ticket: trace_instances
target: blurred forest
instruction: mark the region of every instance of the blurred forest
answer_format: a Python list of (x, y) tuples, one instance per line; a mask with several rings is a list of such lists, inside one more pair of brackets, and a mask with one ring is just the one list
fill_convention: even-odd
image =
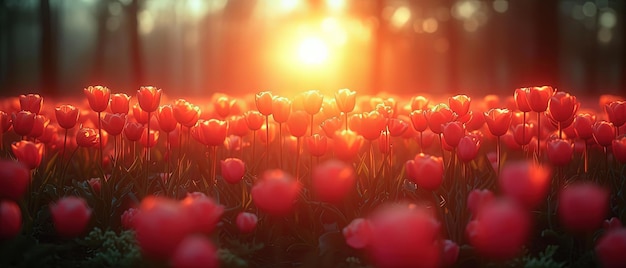
[[(515, 87), (549, 84), (574, 94), (625, 93), (626, 89), (625, 17), (626, 1), (615, 0), (307, 0), (4, 0), (0, 2), (0, 90), (2, 95), (32, 92), (61, 95), (78, 94), (84, 86), (100, 84), (110, 87), (115, 92), (132, 92), (142, 85), (152, 85), (162, 88), (170, 95), (206, 95), (218, 91), (237, 94), (271, 90), (282, 93), (318, 89), (328, 93), (343, 88), (372, 93), (383, 91), (412, 94), (419, 92), (452, 94), (461, 92), (475, 95), (491, 93), (510, 94)], [(298, 61), (296, 52), (299, 42), (313, 36), (323, 41), (323, 58), (314, 64)]]

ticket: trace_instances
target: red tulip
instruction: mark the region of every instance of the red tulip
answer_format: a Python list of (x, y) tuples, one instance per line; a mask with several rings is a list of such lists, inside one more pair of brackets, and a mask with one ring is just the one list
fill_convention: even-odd
[(416, 131), (421, 132), (425, 131), (428, 126), (428, 120), (426, 117), (426, 112), (422, 110), (414, 110), (409, 115), (413, 126)]
[(0, 160), (0, 199), (8, 198), (15, 201), (19, 201), (22, 196), (26, 193), (28, 186), (30, 182), (30, 173), (28, 168), (20, 162), (18, 162), (7, 160)]
[(245, 163), (241, 160), (237, 158), (228, 158), (221, 161), (221, 174), (225, 181), (231, 184), (236, 184), (240, 182), (245, 174)]
[(594, 140), (601, 146), (606, 147), (612, 146), (612, 142), (616, 135), (616, 131), (612, 123), (602, 120), (594, 123), (592, 127)]
[(97, 130), (90, 128), (81, 128), (76, 135), (76, 142), (78, 146), (88, 148), (93, 147), (97, 145), (99, 141), (99, 135)]
[(335, 136), (333, 145), (336, 157), (341, 160), (346, 161), (350, 161), (354, 159), (363, 145), (364, 141), (363, 137), (362, 137), (351, 131), (341, 130), (336, 133)]
[(198, 122), (198, 124), (191, 129), (191, 133), (195, 139), (201, 143), (206, 146), (218, 146), (223, 145), (225, 139), (228, 132), (228, 125), (226, 121), (222, 121), (215, 119), (212, 119), (204, 121)]
[(618, 138), (612, 141), (612, 151), (615, 158), (618, 162), (622, 163), (626, 163), (626, 135), (623, 135)]
[(260, 112), (256, 111), (246, 111), (244, 114), (245, 119), (248, 127), (251, 131), (255, 131), (258, 130), (263, 126), (264, 122), (264, 118), (262, 114)]
[(127, 209), (129, 210), (123, 211), (125, 212), (121, 215), (121, 219), (122, 227), (127, 230), (134, 230), (135, 228), (135, 222), (137, 215), (140, 211), (139, 209), (131, 208)]
[(382, 131), (385, 130), (387, 121), (385, 117), (377, 111), (373, 111), (371, 112), (367, 112), (362, 114), (361, 125), (359, 133), (366, 139), (370, 141), (376, 140), (380, 136)]
[(442, 103), (435, 106), (431, 109), (426, 112), (426, 115), (428, 119), (428, 123), (429, 127), (433, 133), (437, 134), (441, 134), (443, 130), (442, 125), (453, 120), (454, 116), (453, 111), (449, 109), (448, 105)]
[(192, 231), (204, 234), (209, 234), (214, 230), (224, 211), (224, 207), (222, 205), (216, 204), (213, 200), (202, 193), (198, 192), (188, 193), (185, 199), (181, 200), (181, 206), (182, 210), (186, 211), (190, 217)]
[(293, 210), (295, 202), (299, 194), (301, 187), (301, 185), (290, 176), (282, 170), (277, 169), (275, 170), (269, 170), (264, 173), (261, 178), (253, 187), (251, 191), (251, 194), (253, 201), (257, 208), (269, 214), (276, 216), (282, 216), (288, 214)]
[(424, 110), (428, 109), (429, 100), (425, 97), (423, 96), (414, 96), (411, 100), (410, 106), (412, 111), (419, 110)]
[(626, 267), (626, 254), (623, 253), (626, 252), (626, 228), (621, 228), (612, 230), (603, 235), (598, 241), (595, 248), (596, 255), (597, 255), (599, 260), (603, 267), (610, 268), (615, 268)]
[[(277, 131), (278, 127), (277, 125), (271, 126), (276, 123), (270, 123), (270, 127), (269, 132), (268, 134), (267, 127), (265, 124), (261, 127), (258, 138), (263, 144), (272, 143), (275, 139), (277, 135), (278, 129)], [(267, 136), (269, 133), (269, 137)]]
[(349, 193), (349, 192), (355, 188), (356, 180), (356, 174), (352, 166), (336, 160), (332, 160), (323, 163), (313, 169), (312, 178), (312, 188), (315, 195), (320, 201), (332, 203), (340, 203)]
[(350, 224), (343, 228), (342, 233), (346, 240), (346, 244), (353, 248), (358, 249), (364, 248), (369, 245), (369, 242), (372, 235), (372, 230), (370, 221), (368, 219), (360, 218), (356, 218), (350, 222)]
[(565, 166), (570, 163), (573, 155), (573, 146), (570, 141), (566, 140), (558, 139), (553, 139), (548, 141), (547, 142), (547, 152), (548, 158), (553, 165), (558, 166)]
[(28, 141), (23, 140), (12, 144), (12, 151), (15, 156), (19, 162), (23, 163), (28, 169), (36, 169), (41, 163), (43, 152), (44, 147), (42, 143), (36, 143)]
[(36, 114), (32, 113), (28, 111), (21, 111), (16, 114), (13, 114), (12, 118), (13, 124), (13, 129), (15, 133), (19, 136), (28, 136), (30, 133), (35, 123)]
[(319, 157), (323, 156), (326, 152), (327, 148), (327, 138), (326, 136), (322, 136), (318, 134), (314, 134), (313, 136), (307, 136), (305, 139), (306, 145), (309, 152), (312, 156)]
[(547, 111), (547, 115), (552, 119), (557, 122), (562, 123), (567, 121), (577, 114), (580, 103), (576, 101), (576, 97), (564, 92), (557, 92), (549, 99)]
[(466, 163), (471, 161), (475, 159), (477, 155), (481, 144), (481, 140), (478, 136), (471, 134), (465, 136), (460, 139), (457, 148), (457, 155), (461, 161)]
[(88, 182), (92, 188), (95, 193), (100, 193), (101, 187), (101, 182), (100, 178), (92, 178), (88, 180)]
[(128, 114), (129, 110), (129, 102), (131, 97), (124, 93), (117, 93), (115, 94), (110, 95), (109, 106), (111, 113), (125, 114)]
[(596, 121), (596, 119), (595, 115), (593, 115), (586, 113), (582, 113), (584, 114), (578, 114), (575, 118), (573, 125), (577, 136), (582, 139), (585, 140), (592, 139), (593, 137), (593, 128), (592, 128)]
[(399, 137), (403, 135), (409, 128), (409, 124), (405, 121), (401, 119), (397, 118), (389, 118), (387, 123), (390, 136), (393, 137)]
[(161, 95), (161, 89), (151, 86), (142, 86), (137, 92), (137, 97), (138, 103), (142, 110), (148, 113), (155, 112), (158, 108), (160, 103)]
[(547, 110), (549, 99), (553, 96), (555, 91), (552, 87), (548, 86), (544, 86), (538, 87), (537, 86), (529, 88), (529, 93), (528, 91), (527, 96), (528, 103), (532, 110), (539, 113)]
[(341, 89), (335, 93), (335, 99), (338, 110), (344, 113), (348, 113), (353, 111), (355, 107), (356, 101), (356, 92), (350, 90), (346, 88), (342, 89)]
[(142, 110), (139, 105), (138, 103), (137, 103), (133, 105), (132, 109), (133, 111), (133, 115), (135, 119), (138, 123), (144, 124), (144, 125), (148, 123), (149, 119), (150, 119), (148, 113)]
[(173, 111), (173, 107), (170, 105), (165, 105), (159, 107), (156, 114), (156, 117), (158, 121), (160, 129), (164, 132), (167, 133), (171, 132), (175, 130), (177, 126), (177, 122), (174, 116)]
[(534, 124), (518, 124), (512, 127), (512, 131), (513, 137), (516, 143), (521, 146), (528, 145), (536, 132)]
[(59, 127), (55, 125), (48, 125), (43, 129), (43, 133), (42, 135), (38, 137), (39, 141), (47, 145), (50, 145), (56, 148), (57, 142), (57, 141), (61, 141), (58, 138), (58, 129)]
[(521, 205), (527, 208), (532, 209), (538, 206), (541, 202), (545, 200), (550, 185), (551, 173), (550, 169), (539, 165), (536, 165), (531, 162), (515, 162), (505, 165), (499, 177), (499, 182), (500, 188), (504, 194)]
[(241, 233), (251, 233), (256, 227), (258, 220), (258, 219), (257, 215), (252, 213), (246, 212), (240, 212), (237, 216), (235, 221), (238, 228)]
[(465, 127), (467, 131), (472, 131), (481, 129), (484, 126), (485, 122), (485, 117), (484, 117), (482, 112), (478, 112), (474, 113), (475, 112), (470, 111), (470, 114), (472, 114), (471, 118), (465, 123)]
[(287, 122), (287, 124), (290, 134), (295, 137), (301, 137), (305, 135), (307, 131), (310, 124), (310, 115), (303, 111), (294, 111), (290, 116)]
[(22, 222), (22, 216), (20, 208), (14, 201), (8, 200), (4, 200), (0, 199), (0, 240), (5, 239), (9, 239), (13, 238), (19, 234), (21, 228)]
[(90, 86), (84, 89), (84, 93), (87, 98), (91, 109), (95, 112), (102, 112), (106, 110), (108, 106), (110, 98), (110, 91), (107, 87), (99, 86)]
[(83, 233), (89, 222), (92, 212), (85, 200), (79, 197), (69, 196), (70, 197), (65, 197), (50, 205), (50, 210), (55, 229), (58, 234), (65, 237), (77, 237)]
[(273, 110), (273, 97), (271, 92), (267, 91), (263, 91), (256, 94), (255, 102), (256, 104), (257, 110), (264, 116), (268, 116), (272, 114)]
[(145, 131), (143, 130), (145, 129), (143, 125), (139, 123), (135, 122), (127, 122), (123, 130), (124, 136), (130, 141), (135, 142), (140, 140), (142, 136)]
[(519, 88), (515, 89), (514, 97), (517, 108), (522, 112), (529, 112), (532, 110), (529, 104), (528, 100), (528, 96), (530, 92), (530, 88)]
[(0, 111), (0, 134), (2, 133), (6, 133), (10, 128), (12, 125), (12, 116), (3, 111)]
[(471, 98), (466, 95), (455, 95), (457, 96), (450, 97), (448, 100), (450, 109), (456, 113), (459, 117), (466, 115), (468, 113), (471, 101)]
[(249, 134), (250, 128), (249, 130), (245, 117), (246, 116), (240, 115), (236, 116), (233, 116), (229, 118), (228, 123), (228, 133), (239, 137), (243, 137)]
[(216, 112), (220, 117), (225, 118), (230, 114), (231, 114), (231, 108), (235, 105), (236, 101), (236, 99), (232, 99), (226, 96), (221, 96), (217, 98), (217, 99), (214, 103), (214, 107)]
[(159, 132), (155, 130), (150, 130), (149, 137), (148, 136), (148, 129), (146, 128), (145, 127), (139, 140), (144, 147), (150, 148), (154, 147), (157, 143), (159, 138)]
[(173, 108), (173, 115), (177, 122), (182, 125), (186, 127), (191, 127), (195, 125), (199, 118), (200, 114), (200, 108), (197, 106), (190, 103), (183, 99), (179, 99), (175, 101)]
[(442, 127), (443, 127), (443, 136), (444, 138), (446, 143), (452, 147), (456, 148), (459, 144), (461, 138), (465, 136), (465, 132), (464, 125), (460, 122), (456, 121), (452, 121), (452, 122), (445, 123)]
[(47, 127), (49, 123), (51, 121), (42, 115), (36, 115), (33, 127), (30, 132), (27, 136), (34, 138), (38, 138), (43, 135), (45, 128), (48, 128)]
[(20, 95), (19, 97), (20, 107), (22, 111), (28, 111), (35, 114), (40, 114), (43, 103), (43, 98), (38, 94), (28, 94), (26, 95)]
[(172, 257), (171, 264), (173, 268), (215, 268), (219, 267), (219, 255), (216, 247), (206, 237), (193, 235), (195, 236), (190, 236), (181, 241), (174, 253)]
[(622, 228), (622, 224), (620, 220), (618, 218), (614, 217), (610, 218), (612, 219), (608, 219), (603, 222), (603, 229), (605, 229), (607, 231), (616, 230)]
[(116, 136), (120, 135), (122, 132), (126, 124), (127, 118), (126, 114), (114, 114), (106, 113), (102, 120), (102, 129), (106, 131), (109, 135)]
[(308, 115), (314, 115), (318, 113), (319, 112), (321, 108), (323, 103), (324, 97), (320, 92), (319, 90), (310, 90), (303, 93), (304, 99), (303, 98), (304, 109)]
[(569, 185), (561, 191), (559, 199), (559, 208), (558, 213), (561, 221), (566, 228), (574, 232), (591, 232), (600, 227), (603, 221), (606, 217), (609, 206), (609, 192), (597, 185), (587, 183), (585, 184), (577, 184)]
[(609, 120), (615, 126), (619, 128), (620, 127), (626, 123), (626, 101), (614, 101), (604, 107)]
[(490, 190), (486, 189), (478, 190), (480, 189), (475, 189), (469, 192), (467, 202), (467, 206), (468, 210), (472, 213), (474, 219), (479, 212), (486, 204), (492, 203), (495, 199), (495, 195)]
[(507, 109), (492, 109), (484, 113), (484, 117), (488, 127), (492, 135), (497, 136), (503, 136), (508, 131), (512, 118), (512, 113)]
[(530, 221), (529, 216), (524, 210), (510, 202), (503, 200), (497, 200), (485, 204), (478, 212), (474, 220), (470, 221), (466, 227), (466, 234), (470, 243), (476, 250), (480, 254), (489, 258), (502, 260), (511, 258), (517, 255), (520, 251), (521, 247), (525, 244), (530, 232)]
[(55, 113), (56, 119), (59, 125), (60, 126), (65, 129), (69, 129), (73, 128), (76, 124), (78, 120), (79, 116), (79, 111), (75, 106), (71, 105), (61, 105), (55, 109)]
[(272, 116), (275, 122), (280, 123), (286, 123), (291, 113), (291, 102), (288, 98), (275, 96), (273, 99), (272, 104)]
[(431, 191), (438, 189), (443, 180), (444, 172), (443, 161), (441, 157), (436, 157), (420, 153), (412, 160), (407, 161), (405, 166), (408, 174), (412, 174), (415, 176), (410, 176), (409, 179), (417, 184), (418, 186)]
[(458, 259), (460, 248), (454, 241), (450, 240), (445, 240), (444, 239), (442, 249), (443, 247), (442, 258), (442, 266), (447, 267), (453, 266), (457, 261)]
[(167, 259), (174, 254), (180, 243), (193, 231), (192, 225), (196, 224), (193, 220), (191, 215), (188, 211), (183, 209), (179, 202), (167, 198), (150, 196), (143, 199), (140, 205), (140, 212), (137, 213), (134, 220), (134, 226), (136, 233), (136, 241), (142, 252), (145, 256), (156, 259)]
[(441, 250), (439, 238), (440, 223), (428, 212), (424, 209), (399, 205), (380, 208), (371, 216), (372, 233), (369, 243), (369, 252), (376, 267), (439, 267), (441, 259)]

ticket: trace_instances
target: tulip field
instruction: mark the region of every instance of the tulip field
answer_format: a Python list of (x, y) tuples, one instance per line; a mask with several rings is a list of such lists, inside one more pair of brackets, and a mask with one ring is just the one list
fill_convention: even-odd
[(0, 267), (626, 267), (626, 228), (620, 223), (626, 220), (626, 102), (623, 96), (576, 96), (549, 86), (510, 89), (510, 94), (481, 96), (462, 95), (446, 96), (376, 94), (367, 96), (345, 88), (327, 95), (315, 90), (283, 95), (269, 91), (237, 96), (219, 93), (202, 98), (169, 98), (167, 89), (145, 86), (129, 95), (101, 86), (90, 86), (67, 98), (28, 94), (0, 99)]

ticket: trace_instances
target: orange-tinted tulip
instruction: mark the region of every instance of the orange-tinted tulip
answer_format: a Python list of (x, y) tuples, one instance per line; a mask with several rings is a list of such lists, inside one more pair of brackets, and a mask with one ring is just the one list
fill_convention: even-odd
[(262, 114), (260, 112), (256, 111), (246, 111), (244, 114), (245, 119), (248, 127), (251, 131), (255, 131), (258, 130), (263, 126), (264, 122), (264, 118)]
[(206, 146), (218, 146), (223, 145), (225, 139), (227, 135), (228, 127), (228, 122), (215, 119), (212, 119), (204, 121), (198, 122), (198, 124), (192, 128), (192, 134), (195, 139)]
[(171, 132), (175, 130), (177, 126), (177, 122), (173, 114), (173, 107), (170, 105), (165, 105), (159, 107), (156, 114), (156, 117), (158, 121), (160, 129), (164, 132), (168, 133)]
[(468, 113), (471, 102), (471, 98), (466, 95), (455, 95), (457, 96), (450, 97), (448, 100), (450, 109), (455, 112), (460, 118)]
[(135, 142), (140, 140), (144, 131), (145, 127), (141, 124), (137, 122), (127, 122), (124, 128), (123, 132), (125, 137), (130, 141)]
[(622, 163), (626, 163), (626, 135), (623, 135), (618, 138), (612, 141), (612, 151), (615, 158), (618, 162)]
[(69, 129), (73, 128), (76, 124), (78, 120), (79, 116), (79, 109), (72, 105), (60, 105), (59, 107), (55, 108), (55, 113), (56, 119), (59, 125), (60, 126), (65, 129)]
[(626, 123), (626, 101), (614, 101), (604, 107), (609, 120), (614, 126), (619, 127), (620, 127)]
[(235, 105), (236, 101), (236, 99), (232, 99), (226, 96), (221, 96), (217, 98), (214, 103), (214, 107), (215, 111), (220, 117), (225, 118), (230, 114), (231, 114), (231, 108)]
[(36, 114), (32, 113), (28, 111), (21, 111), (16, 114), (13, 114), (12, 118), (13, 124), (13, 129), (15, 133), (19, 136), (28, 136), (30, 133), (35, 123)]
[(321, 164), (313, 169), (312, 178), (312, 188), (318, 200), (325, 202), (336, 203), (340, 202), (348, 195), (351, 190), (355, 189), (356, 179), (356, 173), (352, 166), (337, 160), (331, 160)]
[(303, 111), (294, 111), (290, 116), (287, 122), (287, 124), (290, 134), (295, 137), (301, 137), (305, 135), (310, 124), (310, 115)]
[(194, 105), (183, 99), (179, 99), (175, 101), (173, 108), (173, 115), (177, 122), (186, 127), (190, 127), (194, 126), (197, 122), (199, 118), (200, 114), (200, 109), (198, 106)]
[(348, 113), (353, 111), (355, 107), (356, 101), (356, 92), (346, 88), (342, 89), (341, 89), (335, 93), (335, 99), (338, 110), (344, 113)]
[(245, 174), (245, 163), (241, 160), (237, 158), (228, 158), (221, 161), (221, 174), (224, 180), (231, 184), (235, 184), (240, 182)]
[(576, 133), (578, 137), (585, 140), (592, 139), (593, 137), (593, 128), (592, 128), (596, 121), (596, 119), (595, 115), (587, 114), (589, 113), (583, 113), (585, 114), (581, 114), (577, 115), (574, 121), (573, 125)]
[(256, 94), (255, 99), (255, 101), (257, 109), (262, 115), (267, 116), (271, 115), (273, 111), (273, 97), (271, 92), (267, 91), (263, 91)]
[(126, 114), (117, 114), (106, 113), (102, 120), (102, 129), (106, 131), (109, 135), (116, 136), (121, 134), (126, 124), (127, 116)]
[(431, 191), (437, 190), (443, 181), (444, 171), (443, 161), (441, 157), (438, 157), (427, 155), (421, 153), (416, 155), (414, 159), (407, 161), (405, 165), (407, 175), (409, 175), (409, 179), (417, 184), (418, 186)]
[(389, 118), (387, 123), (390, 136), (395, 137), (399, 137), (403, 135), (409, 128), (409, 124), (405, 121), (401, 119), (397, 118)]
[(22, 221), (22, 216), (20, 208), (14, 201), (0, 199), (0, 240), (5, 239), (9, 239), (13, 238), (18, 235), (21, 229)]
[(315, 115), (319, 112), (321, 108), (323, 103), (324, 97), (320, 92), (319, 90), (310, 90), (303, 93), (304, 110), (305, 110), (307, 114), (311, 115)]
[(21, 95), (20, 94), (19, 99), (21, 110), (31, 112), (35, 114), (40, 114), (43, 103), (43, 98), (38, 94), (28, 94), (26, 95)]
[(153, 112), (157, 110), (160, 104), (161, 94), (162, 90), (152, 86), (142, 86), (137, 92), (137, 97), (138, 103), (142, 110), (148, 113)]
[(328, 137), (332, 139), (336, 136), (336, 132), (342, 127), (343, 123), (342, 119), (338, 117), (332, 117), (323, 121), (320, 125), (320, 126), (326, 135)]
[(66, 237), (76, 237), (82, 234), (87, 226), (92, 212), (84, 199), (78, 197), (68, 196), (70, 197), (65, 197), (50, 205), (50, 210), (55, 229), (59, 235)]
[(248, 135), (250, 131), (245, 116), (241, 115), (236, 115), (238, 116), (232, 116), (228, 121), (228, 133), (236, 136), (241, 137)]
[(499, 184), (500, 188), (505, 195), (515, 201), (519, 204), (529, 209), (533, 209), (539, 205), (545, 200), (548, 190), (550, 186), (551, 172), (549, 168), (534, 164), (528, 160), (524, 162), (516, 162), (505, 165), (499, 177)]
[(152, 148), (153, 147), (157, 144), (159, 136), (159, 132), (155, 130), (150, 130), (149, 137), (148, 136), (148, 129), (144, 128), (143, 132), (140, 139), (139, 140), (144, 147)]
[(22, 163), (9, 160), (0, 160), (0, 199), (4, 199), (6, 198), (11, 199), (15, 201), (19, 201), (24, 194), (25, 194), (30, 183), (30, 173), (28, 168)]
[(456, 121), (452, 121), (452, 122), (445, 123), (443, 126), (443, 136), (445, 140), (446, 143), (450, 146), (456, 148), (460, 142), (461, 138), (465, 136), (465, 132), (464, 125), (460, 122)]
[(380, 137), (381, 133), (386, 127), (387, 119), (380, 113), (376, 111), (372, 111), (370, 112), (366, 112), (361, 115), (361, 125), (359, 133), (366, 139), (369, 141), (377, 140)]
[(275, 122), (280, 123), (286, 123), (291, 113), (291, 102), (288, 98), (282, 97), (275, 97), (273, 98), (272, 107), (272, 115)]
[(561, 139), (553, 139), (546, 142), (547, 146), (547, 152), (548, 158), (553, 165), (558, 166), (564, 166), (570, 163), (573, 155), (573, 146), (570, 141)]
[(414, 110), (409, 115), (413, 126), (416, 131), (421, 132), (425, 131), (428, 126), (428, 120), (426, 116), (426, 111), (420, 110)]
[(527, 92), (527, 97), (528, 103), (532, 110), (536, 112), (543, 112), (547, 110), (549, 100), (554, 94), (555, 90), (550, 86), (543, 86), (539, 87), (535, 86), (530, 88), (528, 94)]
[(602, 120), (594, 123), (592, 128), (594, 140), (600, 145), (604, 147), (608, 147), (612, 145), (612, 142), (616, 135), (616, 131), (612, 123)]
[(312, 136), (307, 136), (305, 139), (306, 143), (305, 143), (309, 152), (312, 156), (319, 157), (323, 156), (326, 152), (327, 148), (327, 138), (326, 136), (322, 136), (319, 134), (315, 134)]
[(291, 212), (294, 208), (294, 204), (300, 192), (301, 186), (293, 177), (281, 170), (277, 169), (275, 170), (269, 170), (265, 172), (252, 188), (251, 193), (252, 199), (257, 208), (269, 214), (276, 216), (283, 216)]
[(16, 142), (12, 144), (12, 151), (15, 156), (19, 162), (23, 163), (24, 165), (30, 169), (34, 169), (38, 167), (41, 163), (43, 152), (44, 147), (42, 143), (36, 143), (29, 141), (21, 140), (23, 141)]
[(575, 232), (591, 232), (600, 227), (606, 217), (609, 207), (609, 192), (605, 189), (597, 185), (589, 183), (570, 184), (560, 192), (558, 204), (559, 206), (558, 214), (562, 224), (569, 230)]
[(472, 134), (470, 134), (465, 136), (460, 139), (457, 148), (457, 155), (461, 161), (466, 163), (471, 161), (476, 158), (477, 155), (480, 148), (481, 141), (480, 137)]
[(84, 89), (84, 93), (87, 98), (91, 109), (95, 112), (102, 112), (106, 110), (108, 106), (110, 98), (110, 91), (107, 87), (99, 86), (90, 86)]
[(76, 142), (78, 146), (83, 147), (93, 147), (98, 144), (99, 140), (99, 138), (98, 131), (94, 129), (90, 128), (81, 128), (76, 135)]
[(453, 111), (449, 109), (448, 105), (441, 103), (431, 108), (431, 109), (426, 112), (426, 116), (428, 120), (428, 125), (432, 132), (436, 134), (441, 134), (443, 130), (442, 125), (453, 120), (454, 120), (454, 115)]
[(363, 138), (359, 135), (352, 131), (341, 130), (336, 133), (333, 141), (335, 156), (341, 160), (350, 161), (354, 159), (357, 155), (364, 142)]
[(137, 122), (143, 124), (147, 124), (149, 120), (148, 113), (142, 110), (137, 102), (136, 104), (134, 104), (132, 108), (134, 117)]
[(411, 110), (415, 111), (416, 110), (424, 110), (428, 109), (429, 100), (426, 97), (422, 96), (414, 96), (411, 100), (411, 105), (410, 103)]
[(111, 95), (109, 103), (109, 107), (112, 113), (124, 114), (128, 114), (129, 110), (129, 102), (131, 97), (124, 93), (117, 93)]
[(492, 135), (497, 136), (503, 136), (508, 131), (512, 118), (512, 113), (507, 109), (492, 109), (484, 113), (484, 117), (488, 127)]
[(548, 104), (547, 113), (548, 117), (555, 121), (560, 123), (562, 128), (567, 126), (562, 124), (568, 121), (574, 117), (580, 105), (577, 101), (575, 96), (570, 95), (569, 93), (563, 92), (558, 92), (551, 97), (550, 98)]
[(237, 216), (235, 221), (238, 228), (240, 232), (245, 233), (251, 233), (256, 227), (258, 220), (258, 219), (257, 215), (252, 213), (246, 212), (240, 212)]
[(516, 106), (521, 112), (529, 112), (532, 110), (529, 104), (528, 99), (528, 95), (530, 92), (530, 88), (517, 88), (516, 90), (515, 88), (514, 98)]

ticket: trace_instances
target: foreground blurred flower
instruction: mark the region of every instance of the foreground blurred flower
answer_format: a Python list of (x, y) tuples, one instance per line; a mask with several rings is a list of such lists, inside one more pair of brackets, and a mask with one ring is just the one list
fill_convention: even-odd
[(148, 257), (160, 260), (168, 259), (178, 247), (180, 243), (192, 230), (192, 218), (187, 210), (183, 210), (181, 205), (177, 201), (161, 197), (156, 197), (150, 196), (143, 199), (140, 205), (140, 212), (135, 216), (134, 225), (136, 232), (136, 240), (143, 254)]
[(440, 224), (434, 217), (424, 209), (412, 206), (397, 204), (399, 205), (384, 206), (378, 209), (370, 218), (372, 231), (368, 246), (369, 252), (376, 267), (439, 267), (441, 259), (441, 250), (439, 238)]
[(602, 266), (608, 268), (617, 268), (626, 267), (626, 254), (623, 253), (626, 252), (626, 228), (620, 228), (613, 230), (611, 230), (602, 236), (598, 241), (595, 247), (595, 251)]
[(508, 163), (503, 169), (499, 177), (499, 184), (500, 188), (504, 194), (521, 205), (529, 209), (532, 209), (538, 206), (546, 197), (550, 185), (551, 173), (549, 168), (537, 165), (529, 161), (522, 162), (518, 162)]
[(356, 178), (355, 172), (352, 166), (340, 161), (334, 160), (330, 160), (315, 167), (312, 174), (312, 188), (315, 195), (320, 201), (332, 203), (340, 203), (349, 193), (349, 192), (355, 188)]
[(78, 120), (79, 116), (79, 110), (75, 106), (71, 105), (61, 105), (55, 108), (55, 113), (56, 119), (60, 127), (67, 130), (73, 128), (76, 124)]
[(510, 201), (502, 200), (494, 200), (496, 201), (486, 203), (478, 210), (474, 220), (470, 221), (466, 227), (466, 234), (470, 243), (476, 250), (480, 254), (484, 257), (501, 260), (509, 259), (517, 255), (526, 241), (530, 233), (530, 221), (528, 213)]
[(266, 171), (253, 187), (251, 191), (251, 195), (255, 205), (261, 210), (269, 214), (276, 216), (282, 216), (288, 214), (293, 210), (294, 204), (299, 194), (301, 187), (301, 185), (288, 174), (281, 170), (280, 169)]
[(129, 102), (131, 97), (124, 93), (117, 93), (110, 96), (109, 107), (112, 113), (124, 114), (128, 114), (129, 110)]
[(214, 230), (224, 211), (224, 206), (217, 204), (210, 198), (204, 194), (199, 192), (195, 192), (193, 193), (188, 193), (186, 198), (181, 201), (181, 207), (190, 217), (192, 231), (195, 232), (205, 234), (209, 234)]
[(98, 144), (99, 138), (99, 136), (96, 130), (91, 128), (81, 128), (76, 135), (76, 142), (78, 146), (88, 148), (93, 147)]
[(43, 98), (38, 94), (29, 94), (25, 95), (20, 95), (19, 98), (20, 106), (21, 110), (26, 111), (28, 111), (35, 114), (39, 114), (41, 111), (42, 106), (43, 102)]
[(573, 154), (573, 147), (572, 143), (568, 140), (558, 139), (553, 139), (546, 142), (547, 146), (547, 152), (548, 158), (553, 165), (558, 166), (565, 166), (569, 164), (572, 158)]
[(257, 215), (252, 213), (246, 212), (241, 212), (237, 215), (236, 220), (236, 224), (240, 232), (245, 233), (251, 233), (256, 227), (258, 220), (258, 219)]
[(0, 199), (10, 199), (15, 201), (19, 201), (26, 191), (30, 182), (30, 175), (29, 171), (26, 166), (19, 162), (12, 161), (8, 160), (0, 160)]
[(50, 205), (50, 209), (55, 229), (59, 235), (70, 238), (79, 236), (84, 232), (90, 219), (92, 211), (88, 206), (85, 200), (79, 197), (69, 196), (70, 197), (65, 197)]
[(561, 191), (558, 204), (559, 208), (558, 212), (561, 221), (566, 228), (574, 232), (591, 232), (600, 227), (607, 214), (609, 206), (609, 194), (607, 190), (596, 185), (587, 183), (577, 184), (569, 185)]
[(215, 119), (212, 119), (204, 121), (198, 122), (198, 124), (191, 129), (191, 133), (194, 138), (199, 142), (206, 146), (219, 146), (223, 144), (228, 132), (228, 126), (227, 122)]
[(36, 114), (32, 113), (28, 111), (21, 111), (16, 114), (12, 114), (13, 129), (15, 133), (19, 136), (28, 136), (30, 133), (35, 123)]
[(219, 261), (217, 249), (210, 240), (202, 236), (193, 235), (184, 239), (179, 245), (172, 256), (171, 262), (172, 268), (214, 268), (219, 267)]
[(99, 113), (105, 111), (108, 106), (110, 98), (110, 91), (107, 87), (99, 86), (90, 86), (84, 89), (84, 93), (87, 98), (91, 109), (95, 112)]
[(371, 223), (368, 219), (360, 218), (356, 218), (350, 222), (350, 224), (343, 228), (342, 233), (346, 240), (346, 244), (353, 248), (358, 249), (365, 248), (369, 243), (370, 239), (372, 235)]
[(149, 113), (154, 112), (158, 109), (160, 103), (161, 95), (162, 90), (152, 86), (142, 86), (137, 92), (137, 100), (142, 110)]
[(614, 230), (622, 228), (622, 224), (620, 220), (618, 218), (614, 217), (610, 218), (612, 219), (608, 219), (603, 222), (603, 229), (605, 229), (607, 231)]
[(36, 169), (40, 165), (42, 160), (44, 147), (42, 143), (36, 143), (29, 141), (21, 141), (13, 143), (11, 146), (13, 153), (19, 162), (24, 164), (27, 168), (31, 169)]
[(436, 157), (420, 153), (416, 155), (413, 160), (408, 160), (405, 165), (406, 169), (406, 173), (409, 179), (417, 184), (418, 186), (431, 191), (437, 190), (443, 181), (444, 172), (443, 161), (441, 157)]
[(245, 174), (245, 163), (241, 160), (237, 158), (228, 158), (221, 161), (221, 174), (225, 181), (231, 184), (236, 184), (240, 182)]
[(335, 156), (339, 159), (345, 161), (352, 161), (356, 157), (364, 142), (363, 137), (362, 137), (351, 131), (342, 130), (337, 132), (333, 141)]
[(137, 215), (140, 211), (139, 209), (131, 208), (127, 209), (129, 210), (124, 211), (124, 212), (121, 216), (121, 220), (122, 226), (124, 229), (129, 230), (135, 229), (135, 220)]
[(473, 214), (474, 219), (481, 209), (486, 205), (494, 201), (496, 196), (490, 190), (486, 189), (475, 189), (469, 192), (467, 203), (467, 207), (469, 211)]
[(22, 223), (22, 216), (20, 208), (14, 201), (8, 200), (4, 200), (0, 199), (0, 240), (6, 239), (10, 239), (18, 235), (20, 231)]

